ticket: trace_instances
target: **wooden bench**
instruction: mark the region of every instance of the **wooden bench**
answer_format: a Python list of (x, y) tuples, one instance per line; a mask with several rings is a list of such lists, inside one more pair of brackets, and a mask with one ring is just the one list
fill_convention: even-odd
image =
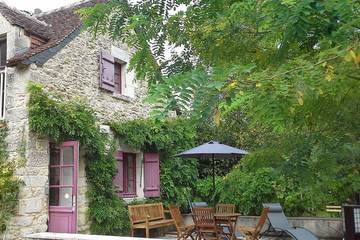
[(326, 212), (330, 213), (331, 217), (332, 216), (340, 217), (342, 213), (342, 207), (340, 206), (333, 205), (329, 205), (327, 206), (326, 207)]
[(341, 213), (342, 211), (342, 207), (340, 206), (339, 206), (330, 205), (326, 206), (326, 212), (335, 213)]
[(153, 204), (131, 205), (128, 206), (130, 220), (131, 222), (131, 227), (132, 237), (134, 237), (134, 231), (137, 229), (145, 229), (146, 233), (146, 238), (149, 238), (149, 230), (151, 229), (160, 228), (168, 226), (175, 225), (174, 219), (165, 219), (164, 209), (162, 203), (155, 203)]

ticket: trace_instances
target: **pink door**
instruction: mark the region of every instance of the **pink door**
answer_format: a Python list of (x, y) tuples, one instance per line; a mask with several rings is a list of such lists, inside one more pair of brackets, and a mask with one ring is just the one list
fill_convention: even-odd
[(51, 143), (50, 146), (49, 182), (49, 217), (48, 232), (67, 233), (76, 233), (77, 219), (77, 175), (78, 169), (79, 147), (79, 143), (76, 141), (68, 141), (59, 146)]

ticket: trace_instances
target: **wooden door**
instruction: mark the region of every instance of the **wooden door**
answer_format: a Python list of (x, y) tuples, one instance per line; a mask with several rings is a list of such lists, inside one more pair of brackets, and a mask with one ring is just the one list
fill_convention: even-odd
[(76, 233), (77, 219), (77, 184), (79, 149), (79, 143), (76, 141), (67, 141), (60, 145), (50, 144), (50, 153), (49, 176), (49, 218), (48, 231), (50, 232), (65, 233)]

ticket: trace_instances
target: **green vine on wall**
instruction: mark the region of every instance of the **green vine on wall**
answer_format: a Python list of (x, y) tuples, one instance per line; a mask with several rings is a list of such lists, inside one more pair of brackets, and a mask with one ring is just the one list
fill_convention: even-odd
[(113, 183), (113, 178), (116, 172), (116, 164), (113, 154), (114, 150), (112, 140), (101, 133), (96, 125), (96, 120), (92, 109), (83, 101), (78, 99), (64, 101), (59, 95), (52, 95), (44, 91), (41, 85), (33, 83), (29, 83), (28, 89), (30, 96), (28, 104), (29, 116), (29, 126), (31, 131), (42, 137), (46, 137), (59, 143), (66, 140), (78, 140), (86, 152), (86, 170), (88, 186), (88, 190), (87, 194), (89, 202), (89, 208), (88, 213), (91, 224), (90, 229), (92, 233), (100, 234), (121, 235), (125, 235), (129, 233), (129, 220), (125, 202), (116, 195)]
[(0, 121), (0, 233), (6, 232), (6, 227), (8, 222), (15, 212), (18, 201), (19, 187), (19, 180), (15, 178), (14, 173), (16, 165), (13, 162), (9, 162), (7, 158), (8, 157), (6, 140), (5, 140), (8, 133), (7, 125), (4, 121)]

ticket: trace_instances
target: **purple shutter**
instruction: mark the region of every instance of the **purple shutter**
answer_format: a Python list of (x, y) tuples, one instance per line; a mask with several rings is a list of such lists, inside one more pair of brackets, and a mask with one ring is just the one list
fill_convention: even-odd
[(123, 156), (123, 152), (119, 151), (116, 151), (115, 156), (116, 161), (117, 159), (117, 173), (114, 178), (114, 184), (116, 189), (118, 190), (118, 194), (121, 195), (123, 191)]
[(159, 154), (157, 153), (144, 153), (144, 193), (145, 197), (160, 197), (160, 179), (159, 160)]
[(100, 87), (109, 91), (114, 92), (115, 88), (114, 77), (114, 65), (115, 61), (113, 56), (110, 54), (104, 51), (101, 52), (100, 61)]

